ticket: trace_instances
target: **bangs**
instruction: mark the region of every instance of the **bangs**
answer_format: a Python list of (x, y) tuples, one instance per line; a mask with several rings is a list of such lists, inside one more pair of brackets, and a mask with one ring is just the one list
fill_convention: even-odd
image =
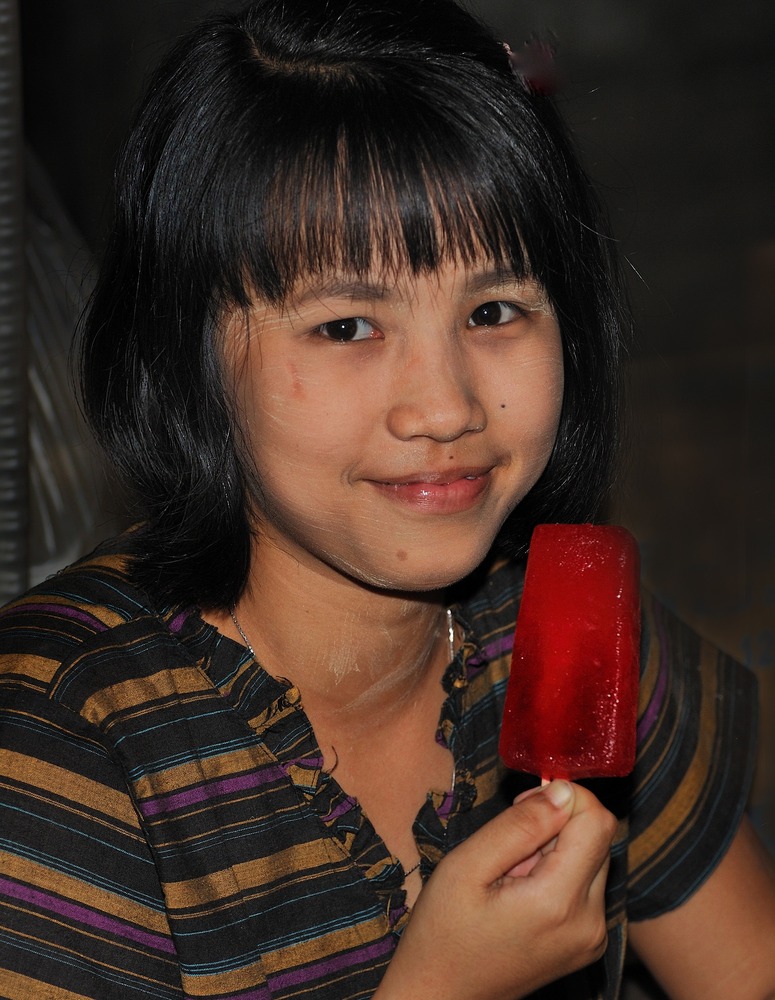
[[(277, 164), (273, 173), (254, 193), (251, 209), (254, 223), (243, 263), (251, 287), (268, 302), (281, 302), (300, 279), (331, 271), (359, 276), (375, 272), (387, 275), (433, 271), (451, 258), (466, 265), (485, 258), (522, 276), (531, 270), (529, 249), (525, 245), (520, 204), (525, 198), (509, 135), (486, 134), (451, 100), (456, 88), (439, 88), (438, 74), (430, 78), (420, 96), (415, 87), (389, 86), (371, 73), (353, 76), (350, 68), (326, 84), (339, 93), (321, 97), (321, 80), (295, 79), (299, 93), (293, 103), (298, 112), (279, 124), (272, 136), (273, 151), (262, 150), (262, 156)], [(438, 92), (435, 100), (427, 98), (430, 85)], [(283, 80), (286, 102), (289, 80)], [(400, 66), (391, 71), (400, 79)]]

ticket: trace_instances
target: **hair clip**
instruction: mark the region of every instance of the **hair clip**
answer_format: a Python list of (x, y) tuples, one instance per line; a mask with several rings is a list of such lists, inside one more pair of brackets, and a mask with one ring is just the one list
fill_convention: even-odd
[(512, 71), (533, 93), (544, 96), (550, 96), (557, 92), (558, 80), (555, 58), (557, 47), (556, 39), (552, 36), (545, 39), (533, 33), (517, 52), (513, 51), (507, 43), (503, 43)]

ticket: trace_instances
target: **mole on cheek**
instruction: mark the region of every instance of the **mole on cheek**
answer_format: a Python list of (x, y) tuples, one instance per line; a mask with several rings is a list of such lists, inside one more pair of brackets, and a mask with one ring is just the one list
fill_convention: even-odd
[(501, 403), (500, 406), (500, 408), (505, 409), (506, 407), (506, 403)]
[(397, 557), (399, 561), (406, 561), (408, 557), (408, 553), (402, 549), (397, 552)]

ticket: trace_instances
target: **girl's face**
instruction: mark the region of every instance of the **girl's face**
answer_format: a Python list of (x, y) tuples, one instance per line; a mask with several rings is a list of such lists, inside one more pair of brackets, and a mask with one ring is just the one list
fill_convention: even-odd
[(449, 263), (426, 277), (404, 274), (390, 280), (376, 273), (365, 280), (339, 273), (300, 284), (283, 308), (256, 302), (246, 319), (236, 310), (227, 321), (226, 341), (243, 428), (264, 490), (254, 568), (260, 572), (262, 560), (280, 558), (324, 574), (344, 575), (381, 588), (414, 592), (442, 588), (466, 576), (483, 560), (504, 520), (537, 480), (549, 458), (558, 424), (563, 392), (562, 349), (557, 322), (541, 286), (484, 263), (471, 268)]

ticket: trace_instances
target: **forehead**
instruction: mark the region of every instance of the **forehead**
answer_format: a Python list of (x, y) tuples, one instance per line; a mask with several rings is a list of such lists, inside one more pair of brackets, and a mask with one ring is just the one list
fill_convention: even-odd
[(397, 299), (410, 299), (416, 296), (418, 288), (433, 292), (472, 295), (501, 290), (512, 290), (517, 286), (545, 298), (545, 293), (539, 282), (530, 275), (518, 274), (514, 269), (483, 257), (471, 262), (454, 259), (440, 263), (437, 267), (424, 269), (419, 274), (407, 268), (381, 268), (360, 273), (336, 268), (315, 274), (305, 274), (294, 283), (285, 300), (285, 305), (302, 306), (321, 299), (347, 299), (363, 301), (379, 301)]

